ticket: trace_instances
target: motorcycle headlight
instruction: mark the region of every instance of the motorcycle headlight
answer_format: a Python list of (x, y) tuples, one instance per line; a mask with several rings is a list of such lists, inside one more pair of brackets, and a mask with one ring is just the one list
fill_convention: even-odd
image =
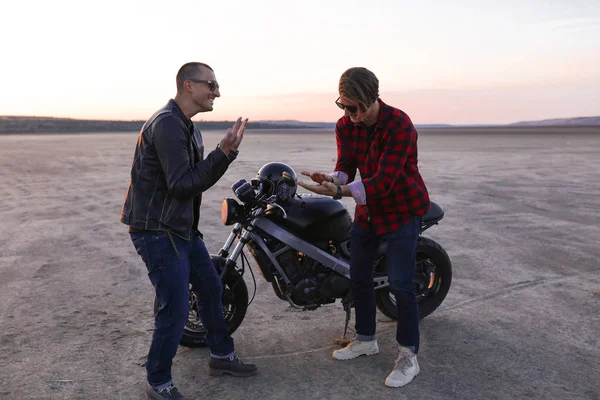
[(244, 213), (244, 209), (242, 205), (238, 203), (235, 199), (229, 198), (225, 198), (222, 202), (221, 213), (222, 223), (225, 225), (232, 225), (238, 222), (241, 222)]

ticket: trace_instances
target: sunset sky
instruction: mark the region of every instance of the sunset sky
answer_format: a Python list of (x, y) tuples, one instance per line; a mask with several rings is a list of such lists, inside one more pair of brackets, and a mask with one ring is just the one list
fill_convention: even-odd
[(339, 75), (350, 66), (365, 66), (379, 77), (381, 99), (407, 112), (416, 124), (437, 123), (467, 124), (486, 123), (507, 123), (525, 120), (600, 115), (600, 1), (561, 0), (451, 1), (354, 0), (336, 1), (321, 0), (285, 1), (266, 0), (160, 1), (105, 0), (100, 2), (20, 0), (0, 4), (2, 48), (0, 68), (0, 115), (25, 115), (109, 119), (145, 119), (175, 94), (175, 73), (185, 61), (204, 61), (213, 67), (222, 90), (213, 112), (197, 115), (194, 120), (230, 120), (242, 116), (252, 120), (291, 119), (306, 121), (335, 121), (342, 113), (335, 105)]

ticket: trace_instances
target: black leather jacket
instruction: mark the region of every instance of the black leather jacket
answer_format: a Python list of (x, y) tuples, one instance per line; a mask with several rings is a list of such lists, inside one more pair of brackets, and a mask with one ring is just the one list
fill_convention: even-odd
[(238, 152), (230, 152), (227, 156), (218, 146), (204, 158), (204, 148), (200, 132), (172, 98), (166, 105), (155, 113), (142, 127), (134, 154), (131, 172), (131, 178), (120, 217), (121, 222), (128, 225), (135, 230), (165, 230), (189, 240), (192, 230), (198, 230), (199, 210), (203, 192), (215, 184), (223, 175), (232, 161), (236, 158)]

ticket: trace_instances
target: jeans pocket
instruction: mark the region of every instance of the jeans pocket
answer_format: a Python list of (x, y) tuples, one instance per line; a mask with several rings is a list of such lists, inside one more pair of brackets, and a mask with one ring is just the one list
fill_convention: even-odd
[(169, 240), (165, 232), (154, 233), (144, 234), (136, 237), (132, 236), (132, 241), (137, 252), (140, 256), (146, 266), (149, 275), (156, 271), (162, 270), (164, 266), (164, 247)]
[(136, 249), (137, 252), (138, 250), (138, 245), (144, 241), (144, 239), (143, 235), (139, 234), (131, 234), (131, 239), (133, 244)]

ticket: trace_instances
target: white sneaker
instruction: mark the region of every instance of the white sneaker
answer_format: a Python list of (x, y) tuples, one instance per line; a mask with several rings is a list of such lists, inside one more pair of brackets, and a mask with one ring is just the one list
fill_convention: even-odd
[(393, 369), (385, 380), (385, 385), (389, 387), (401, 387), (411, 382), (416, 375), (421, 371), (417, 359), (417, 355), (411, 350), (400, 346), (400, 353), (398, 358), (397, 358)]
[(332, 355), (334, 359), (341, 360), (348, 360), (353, 359), (362, 355), (375, 355), (379, 353), (379, 349), (377, 339), (370, 341), (363, 341), (355, 340), (348, 344), (345, 348), (341, 349), (335, 350)]

